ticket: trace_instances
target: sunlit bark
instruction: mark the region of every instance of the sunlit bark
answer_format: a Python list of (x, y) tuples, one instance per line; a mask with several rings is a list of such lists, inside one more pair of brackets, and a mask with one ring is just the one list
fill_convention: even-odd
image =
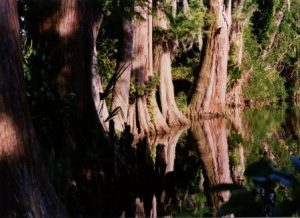
[[(135, 18), (133, 22), (134, 31), (133, 34), (133, 50), (132, 73), (134, 77), (136, 89), (137, 89), (134, 102), (135, 106), (136, 107), (130, 106), (129, 110), (136, 110), (134, 111), (129, 111), (129, 118), (128, 120), (133, 132), (145, 133), (154, 132), (158, 133), (163, 132), (167, 132), (169, 129), (158, 107), (155, 96), (155, 90), (148, 91), (145, 89), (153, 77), (152, 36), (152, 0), (144, 3), (136, 3), (135, 8), (135, 12), (138, 13), (141, 18)], [(131, 123), (135, 121), (137, 123)]]
[(0, 217), (60, 217), (64, 216), (62, 208), (43, 166), (41, 159), (37, 141), (29, 115), (27, 104), (22, 65), (20, 32), (17, 8), (17, 1), (11, 0), (0, 1), (0, 60), (0, 143)]
[(185, 117), (179, 110), (176, 105), (174, 93), (174, 88), (172, 80), (172, 73), (171, 75), (172, 67), (171, 68), (172, 60), (172, 52), (174, 45), (173, 40), (168, 38), (163, 32), (168, 30), (170, 25), (164, 12), (161, 7), (159, 3), (156, 10), (156, 18), (154, 21), (154, 26), (162, 30), (156, 34), (154, 44), (154, 72), (158, 75), (160, 79), (159, 90), (160, 103), (162, 114), (169, 126), (179, 126), (188, 124), (189, 122)]
[[(207, 178), (209, 186), (211, 186), (223, 183), (232, 183), (232, 180), (230, 170), (228, 152), (228, 147), (227, 140), (225, 119), (217, 118), (210, 120), (206, 120), (192, 124), (191, 130), (194, 138), (195, 138), (203, 165), (205, 178)], [(216, 193), (211, 193), (211, 200), (215, 214), (221, 204), (229, 200), (230, 194), (229, 192), (220, 192)]]
[(205, 115), (210, 115), (223, 114), (225, 109), (226, 82), (227, 78), (227, 66), (229, 50), (229, 37), (231, 25), (231, 0), (227, 1), (219, 0), (209, 0), (210, 14), (214, 17), (207, 37), (207, 42), (204, 59), (199, 74), (195, 92), (191, 99), (190, 108), (190, 118), (196, 118)]

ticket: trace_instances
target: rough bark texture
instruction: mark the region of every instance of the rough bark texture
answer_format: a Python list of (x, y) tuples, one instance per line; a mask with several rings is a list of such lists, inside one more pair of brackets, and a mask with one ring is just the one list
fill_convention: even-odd
[(17, 7), (17, 2), (13, 0), (8, 0), (4, 1), (0, 1), (0, 60), (0, 143), (0, 217), (59, 217), (63, 216), (62, 209), (58, 199), (41, 162), (38, 144), (29, 115), (26, 98), (21, 54), (20, 35)]
[(120, 106), (121, 111), (115, 116), (114, 120), (115, 124), (115, 128), (120, 131), (123, 131), (125, 128), (125, 123), (127, 123), (128, 109), (129, 103), (130, 81), (131, 72), (132, 68), (132, 61), (133, 55), (132, 57), (133, 47), (133, 32), (132, 21), (126, 18), (122, 18), (122, 32), (123, 30), (122, 44), (120, 52), (121, 53), (116, 72), (121, 74), (114, 87), (113, 94), (111, 110), (112, 111)]
[[(140, 89), (144, 89), (148, 80), (149, 62), (149, 48), (148, 21), (149, 23), (148, 16), (148, 10), (144, 7), (140, 5), (135, 6), (135, 12), (140, 13), (141, 19), (135, 18), (133, 22), (134, 28), (134, 35), (133, 63), (132, 61), (133, 68), (132, 72), (134, 76), (136, 86)], [(137, 123), (136, 127), (141, 131), (149, 132), (153, 127), (151, 123), (151, 120), (147, 105), (147, 96), (143, 93), (137, 93), (135, 101), (136, 106), (134, 109), (137, 117), (136, 120)], [(134, 125), (130, 123), (130, 125), (133, 129)]]
[[(203, 165), (205, 178), (207, 178), (209, 186), (224, 183), (232, 183), (230, 171), (228, 152), (228, 148), (226, 130), (225, 119), (217, 118), (218, 119), (206, 120), (198, 123), (192, 123), (192, 127), (191, 130), (194, 138), (195, 138)], [(220, 192), (218, 193), (211, 194), (211, 202), (213, 206), (215, 214), (221, 203), (229, 200), (230, 192)]]
[[(141, 18), (135, 18), (133, 22), (134, 29), (133, 36), (133, 51), (132, 72), (134, 76), (137, 91), (135, 101), (135, 112), (129, 111), (129, 124), (131, 127), (133, 133), (137, 132), (142, 133), (157, 132), (155, 133), (167, 132), (169, 129), (158, 107), (155, 97), (155, 90), (151, 90), (148, 94), (146, 89), (147, 83), (151, 82), (150, 80), (153, 75), (153, 68), (152, 45), (152, 14), (151, 16), (152, 1), (144, 3), (135, 5), (135, 12), (138, 13)], [(135, 118), (136, 123), (137, 124), (133, 123)], [(129, 110), (133, 109), (132, 105)]]
[(154, 44), (154, 73), (158, 75), (160, 79), (159, 89), (160, 105), (162, 112), (162, 114), (166, 121), (169, 126), (180, 126), (185, 125), (189, 123), (188, 119), (180, 112), (176, 105), (174, 93), (174, 86), (173, 86), (171, 70), (172, 59), (171, 55), (172, 55), (173, 44), (172, 40), (167, 38), (163, 32), (169, 29), (169, 23), (166, 16), (158, 4), (156, 14), (157, 19), (154, 20), (154, 26), (162, 30), (162, 31), (156, 34)]
[(196, 118), (203, 115), (218, 114), (223, 114), (225, 109), (226, 82), (227, 78), (227, 67), (229, 48), (229, 36), (231, 24), (231, 0), (227, 1), (227, 6), (223, 0), (210, 0), (210, 12), (214, 18), (214, 20), (210, 28), (206, 46), (204, 59), (202, 64), (197, 83), (194, 95), (192, 97), (190, 105), (190, 114), (191, 118)]

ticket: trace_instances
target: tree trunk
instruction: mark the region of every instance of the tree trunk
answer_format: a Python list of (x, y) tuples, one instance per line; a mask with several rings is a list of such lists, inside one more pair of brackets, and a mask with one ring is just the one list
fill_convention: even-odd
[[(132, 72), (134, 76), (136, 88), (135, 108), (135, 112), (129, 112), (129, 124), (131, 127), (133, 132), (145, 133), (154, 132), (158, 133), (167, 132), (169, 129), (158, 107), (155, 96), (155, 90), (148, 91), (146, 88), (148, 84), (152, 82), (153, 74), (152, 40), (152, 17), (151, 13), (152, 7), (152, 1), (144, 3), (136, 3), (135, 8), (135, 12), (138, 13), (141, 18), (135, 18), (133, 22), (134, 29), (133, 38), (133, 51)], [(130, 122), (134, 121), (133, 116), (136, 116), (136, 124)], [(137, 130), (133, 129), (134, 126), (136, 126)]]
[(12, 0), (0, 1), (0, 56), (1, 60), (0, 65), (0, 159), (1, 163), (0, 170), (0, 217), (60, 217), (64, 216), (63, 210), (41, 162), (38, 144), (29, 115), (27, 104), (22, 65), (20, 34), (17, 7), (17, 1)]
[[(191, 130), (197, 144), (204, 169), (204, 173), (207, 179), (210, 186), (219, 184), (224, 183), (232, 183), (230, 172), (229, 160), (228, 153), (228, 148), (226, 130), (225, 119), (217, 118), (218, 119), (205, 120), (200, 123), (192, 123), (192, 127)], [(229, 200), (230, 192), (220, 192), (211, 194), (211, 200), (215, 214), (221, 203)]]
[[(122, 18), (122, 26), (123, 30), (122, 45), (120, 52), (120, 59), (117, 68), (116, 73), (121, 74), (114, 87), (113, 94), (111, 110), (112, 111), (120, 106), (121, 111), (115, 116), (114, 120), (115, 124), (115, 128), (120, 131), (122, 131), (125, 129), (125, 125), (128, 121), (126, 116), (131, 117), (128, 113), (129, 108), (130, 80), (131, 73), (132, 67), (132, 61), (133, 55), (132, 57), (133, 47), (133, 32), (132, 21), (126, 18)], [(132, 123), (134, 122), (136, 121), (132, 121)]]
[[(102, 14), (99, 6), (96, 0), (45, 0), (43, 1), (32, 1), (32, 20), (33, 26), (37, 26), (37, 30), (33, 32), (35, 39), (47, 48), (46, 57), (51, 55), (50, 70), (48, 73), (49, 78), (49, 82), (53, 92), (60, 97), (62, 107), (66, 110), (65, 115), (61, 117), (63, 129), (70, 137), (66, 137), (67, 143), (72, 142), (72, 144), (83, 145), (94, 143), (94, 130), (100, 127), (99, 131), (104, 130), (105, 126), (99, 125), (98, 115), (95, 106), (103, 107), (98, 95), (100, 90), (99, 78), (94, 77), (93, 84), (95, 89), (92, 88), (92, 76), (94, 51), (94, 47), (96, 36), (101, 24), (101, 18)], [(91, 91), (94, 91), (94, 99)]]
[(105, 100), (106, 99), (101, 99), (101, 95), (99, 94), (103, 93), (102, 81), (101, 78), (100, 73), (97, 66), (97, 52), (96, 43), (100, 28), (103, 21), (103, 16), (104, 16), (102, 12), (96, 10), (93, 14), (95, 17), (93, 23), (93, 40), (94, 44), (93, 45), (94, 49), (93, 50), (92, 71), (92, 91), (94, 104), (97, 112), (98, 118), (101, 124), (105, 131), (108, 131), (108, 122), (105, 122), (106, 118), (109, 116), (107, 106)]
[(173, 86), (171, 70), (172, 70), (171, 65), (172, 64), (171, 57), (173, 46), (172, 40), (167, 37), (163, 32), (169, 29), (169, 23), (166, 16), (158, 4), (156, 14), (157, 19), (155, 19), (154, 24), (157, 27), (162, 30), (162, 31), (157, 34), (154, 45), (154, 72), (159, 76), (160, 80), (159, 91), (160, 103), (162, 114), (169, 126), (180, 126), (185, 125), (189, 123), (188, 119), (180, 112), (176, 105), (174, 93), (174, 86)]
[(221, 0), (210, 0), (210, 12), (213, 16), (214, 20), (210, 28), (205, 52), (205, 56), (200, 70), (195, 92), (192, 97), (190, 105), (190, 114), (191, 118), (196, 118), (203, 115), (214, 115), (223, 114), (225, 109), (226, 82), (227, 78), (227, 66), (229, 50), (229, 36), (231, 24), (231, 0), (227, 1), (227, 5), (225, 5), (225, 1)]

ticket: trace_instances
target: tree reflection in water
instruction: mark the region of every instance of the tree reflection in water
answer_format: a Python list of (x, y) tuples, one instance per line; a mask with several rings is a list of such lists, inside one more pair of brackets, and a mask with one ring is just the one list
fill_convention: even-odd
[[(217, 119), (205, 120), (196, 123), (192, 123), (191, 131), (196, 141), (200, 155), (201, 161), (202, 161), (205, 178), (207, 179), (206, 185), (211, 186), (223, 183), (232, 183), (229, 161), (228, 152), (228, 147), (226, 130), (225, 119), (221, 118), (215, 118)], [(213, 209), (213, 214), (216, 214), (217, 210), (222, 203), (228, 200), (230, 196), (230, 192), (220, 192), (218, 193), (211, 193), (210, 196)]]
[[(153, 217), (162, 216), (170, 214), (169, 208), (173, 205), (178, 204), (175, 187), (176, 185), (174, 173), (174, 162), (177, 142), (184, 129), (180, 129), (173, 131), (169, 134), (163, 136), (147, 137), (138, 142), (136, 146), (137, 148), (136, 152), (138, 169), (137, 174), (138, 178), (136, 205), (136, 217)], [(154, 154), (151, 152), (151, 148), (155, 150)]]

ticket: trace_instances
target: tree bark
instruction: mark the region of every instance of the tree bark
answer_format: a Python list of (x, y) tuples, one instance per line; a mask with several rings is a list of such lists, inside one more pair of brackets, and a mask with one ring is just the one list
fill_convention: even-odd
[(102, 81), (99, 70), (97, 66), (97, 52), (96, 43), (100, 28), (102, 24), (104, 15), (103, 14), (100, 10), (96, 10), (93, 14), (95, 16), (93, 20), (93, 48), (92, 71), (92, 87), (93, 101), (97, 112), (98, 118), (101, 124), (105, 131), (108, 131), (108, 122), (105, 122), (109, 115), (105, 99), (102, 99), (100, 94), (103, 93)]
[[(61, 117), (63, 129), (66, 141), (74, 147), (76, 145), (83, 145), (95, 143), (93, 135), (96, 129), (103, 133), (106, 126), (99, 125), (99, 118), (96, 110), (97, 100), (101, 107), (101, 102), (98, 96), (100, 89), (99, 78), (94, 77), (94, 91), (92, 84), (92, 76), (94, 51), (94, 47), (96, 36), (101, 24), (101, 9), (96, 0), (41, 0), (32, 2), (31, 18), (32, 26), (36, 28), (32, 32), (34, 39), (47, 48), (45, 56), (51, 56), (50, 67), (48, 74), (51, 90), (60, 101), (62, 107), (66, 110), (64, 116)], [(57, 105), (51, 105), (57, 110)], [(92, 94), (93, 90), (94, 96)]]
[[(116, 115), (114, 119), (115, 127), (117, 130), (122, 131), (125, 129), (125, 125), (127, 122), (129, 106), (130, 88), (130, 80), (132, 67), (132, 63), (133, 55), (132, 57), (133, 49), (133, 29), (132, 22), (130, 19), (123, 17), (122, 20), (122, 32), (123, 30), (122, 44), (120, 52), (121, 53), (116, 72), (121, 74), (114, 87), (113, 94), (111, 110), (112, 111), (120, 106), (121, 111)], [(134, 122), (136, 121), (131, 121)]]
[(22, 65), (20, 32), (17, 8), (17, 1), (11, 0), (0, 1), (0, 56), (1, 60), (0, 65), (0, 165), (0, 178), (0, 217), (60, 217), (64, 216), (64, 212), (46, 173), (43, 165), (41, 161), (38, 145), (30, 118), (27, 104)]
[[(229, 160), (228, 153), (228, 148), (226, 130), (225, 119), (219, 118), (209, 120), (205, 120), (201, 122), (193, 123), (191, 129), (193, 136), (197, 143), (200, 155), (203, 165), (204, 169), (204, 173), (207, 179), (210, 186), (225, 183), (232, 183), (230, 172)], [(220, 205), (224, 202), (229, 200), (230, 192), (220, 192), (211, 194), (211, 200), (213, 208), (215, 214)]]
[(180, 112), (176, 105), (174, 93), (174, 88), (172, 80), (171, 66), (172, 62), (172, 54), (173, 44), (172, 40), (167, 37), (163, 32), (169, 30), (169, 23), (166, 16), (158, 4), (157, 8), (156, 13), (157, 20), (155, 18), (154, 25), (163, 31), (157, 34), (154, 44), (154, 73), (158, 75), (160, 79), (159, 91), (160, 103), (162, 114), (166, 121), (169, 126), (180, 126), (188, 124), (189, 120)]
[(192, 97), (189, 108), (190, 118), (196, 118), (203, 115), (214, 115), (223, 114), (225, 109), (226, 84), (227, 76), (227, 66), (229, 50), (229, 36), (231, 24), (231, 0), (227, 1), (227, 5), (225, 5), (225, 1), (221, 0), (210, 0), (210, 12), (214, 18), (214, 20), (210, 28), (205, 51), (205, 56), (199, 74), (195, 92)]
[[(132, 71), (135, 81), (136, 88), (137, 90), (135, 98), (135, 108), (130, 106), (131, 110), (135, 109), (134, 112), (129, 111), (129, 125), (131, 126), (132, 132), (147, 133), (154, 132), (158, 133), (167, 132), (169, 129), (158, 107), (155, 96), (155, 90), (152, 90), (147, 93), (146, 87), (153, 77), (153, 68), (152, 45), (152, 17), (151, 13), (152, 7), (152, 1), (144, 3), (139, 3), (135, 2), (135, 12), (138, 13), (141, 18), (135, 18), (133, 22), (134, 29), (133, 36), (133, 50)], [(133, 128), (137, 126), (137, 130)], [(131, 122), (136, 121), (136, 124)], [(135, 115), (136, 119), (134, 120)]]

